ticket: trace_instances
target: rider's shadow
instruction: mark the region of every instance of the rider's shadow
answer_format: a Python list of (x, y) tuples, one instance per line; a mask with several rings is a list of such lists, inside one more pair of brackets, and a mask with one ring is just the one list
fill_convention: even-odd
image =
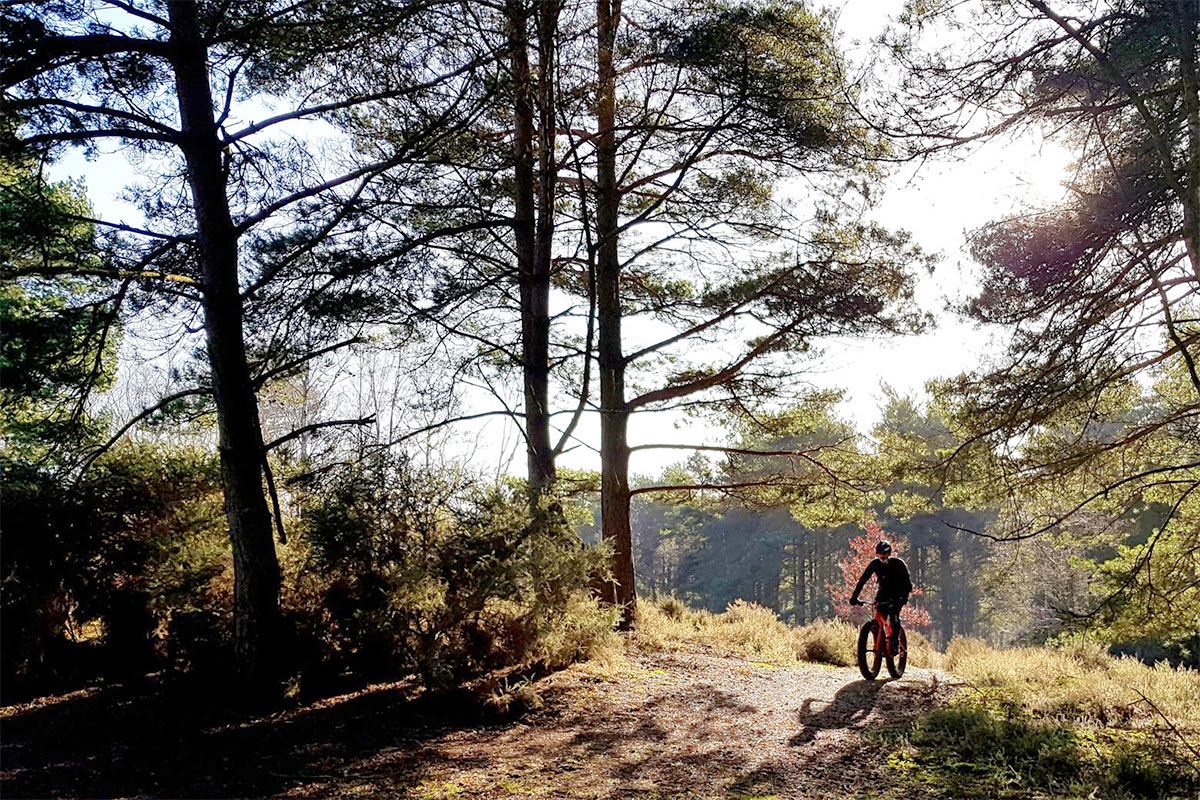
[(838, 691), (830, 702), (817, 698), (807, 698), (797, 712), (802, 729), (789, 740), (789, 744), (795, 746), (811, 742), (820, 730), (846, 729), (859, 726), (870, 714), (875, 707), (879, 692), (886, 683), (863, 680), (848, 684)]

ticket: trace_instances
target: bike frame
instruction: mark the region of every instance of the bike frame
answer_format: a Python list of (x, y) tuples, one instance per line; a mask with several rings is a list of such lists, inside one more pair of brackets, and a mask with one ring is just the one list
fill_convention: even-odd
[(883, 612), (879, 603), (873, 602), (872, 604), (875, 609), (875, 619), (884, 635), (877, 638), (876, 645), (876, 651), (885, 656), (889, 653), (892, 634), (892, 627), (888, 616)]
[[(870, 603), (875, 609), (874, 619), (864, 623), (859, 629), (858, 640), (856, 649), (858, 666), (864, 678), (870, 681), (876, 680), (882, 662), (886, 660), (888, 672), (894, 680), (902, 677), (907, 663), (905, 642), (898, 641), (893, 644), (892, 637), (904, 637), (903, 627), (898, 623), (894, 626), (890, 623), (889, 616), (883, 609), (889, 607), (891, 603)], [(868, 641), (873, 636), (874, 642)]]

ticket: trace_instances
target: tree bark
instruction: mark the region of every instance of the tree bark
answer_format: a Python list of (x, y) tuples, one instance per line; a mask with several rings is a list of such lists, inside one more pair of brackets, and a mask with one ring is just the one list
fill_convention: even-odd
[[(524, 0), (507, 0), (506, 8), (514, 98), (514, 226), (522, 331), (522, 366), (524, 387), (525, 427), (529, 489), (532, 503), (553, 482), (555, 471), (549, 424), (549, 300), (551, 239), (553, 231), (553, 174), (548, 190), (544, 169), (535, 189), (534, 146), (536, 130), (544, 165), (547, 136), (552, 150), (555, 130), (544, 131), (547, 108), (542, 108), (542, 130), (538, 131), (533, 100), (533, 80), (529, 62), (528, 7)], [(538, 99), (548, 105), (551, 123), (553, 119), (553, 69), (547, 69), (543, 52), (538, 81)], [(542, 46), (544, 9), (538, 8), (539, 47)], [(542, 203), (540, 218), (535, 215), (539, 198)], [(552, 52), (553, 30), (551, 26), (550, 36)]]
[(940, 568), (939, 572), (940, 584), (939, 589), (940, 595), (941, 617), (940, 624), (943, 648), (947, 645), (953, 636), (954, 626), (953, 610), (951, 600), (951, 544), (944, 534), (938, 544), (939, 552)]
[(229, 208), (222, 151), (214, 116), (207, 60), (207, 48), (202, 39), (194, 1), (173, 0), (169, 3), (173, 68), (183, 136), (182, 143), (197, 224), (196, 241), (201, 269), (206, 339), (217, 411), (221, 473), (234, 565), (235, 664), (241, 687), (251, 693), (268, 690), (275, 673), (273, 659), (278, 624), (280, 575), (273, 540), (271, 518), (263, 491), (262, 476), (263, 443), (256, 397), (247, 360), (243, 328), (243, 313), (238, 276), (238, 243)]
[(803, 626), (807, 621), (806, 590), (805, 572), (806, 562), (806, 546), (807, 532), (803, 531), (797, 537), (795, 547), (795, 558), (793, 572), (793, 587), (795, 595), (794, 604), (797, 624)]
[(1177, 18), (1181, 84), (1187, 148), (1187, 156), (1183, 172), (1182, 186), (1183, 190), (1184, 228), (1183, 236), (1186, 250), (1194, 275), (1200, 280), (1200, 78), (1197, 73), (1197, 30), (1200, 25), (1200, 11), (1194, 2), (1180, 2), (1175, 8)]
[(613, 579), (601, 588), (601, 598), (620, 607), (622, 612), (621, 628), (626, 629), (633, 626), (636, 594), (634, 580), (630, 511), (628, 424), (630, 411), (625, 399), (625, 362), (621, 338), (621, 301), (618, 238), (619, 198), (616, 175), (614, 46), (620, 17), (620, 0), (597, 0), (597, 55), (598, 71), (596, 108), (597, 118), (596, 155), (597, 195), (596, 199), (598, 354), (601, 389), (602, 537), (613, 549)]

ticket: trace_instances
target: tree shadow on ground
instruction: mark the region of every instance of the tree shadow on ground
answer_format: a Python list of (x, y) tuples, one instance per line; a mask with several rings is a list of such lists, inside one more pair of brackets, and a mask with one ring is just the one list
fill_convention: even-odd
[[(597, 783), (591, 787), (596, 796), (619, 796), (649, 792), (669, 797), (680, 787), (720, 784), (731, 774), (747, 767), (746, 756), (729, 732), (752, 721), (759, 708), (740, 701), (736, 695), (707, 682), (675, 688), (622, 709), (609, 709), (592, 715), (586, 707), (573, 709), (555, 724), (545, 725), (543, 730), (525, 730), (502, 734), (493, 753), (512, 763), (527, 765), (542, 764), (544, 773), (560, 773), (586, 769)], [(538, 779), (527, 773), (526, 778)]]
[(725, 672), (680, 684), (613, 683), (579, 674), (538, 686), (547, 702), (546, 709), (520, 721), (491, 721), (460, 701), (419, 692), (412, 683), (386, 684), (257, 717), (233, 712), (219, 702), (220, 695), (162, 683), (108, 689), (47, 704), (4, 709), (0, 769), (2, 797), (246, 797), (423, 796), (441, 789), (464, 796), (504, 796), (552, 788), (554, 797), (580, 792), (587, 797), (617, 798), (655, 793), (662, 797), (721, 796), (824, 796), (859, 781), (854, 742), (819, 742), (800, 756), (798, 749), (823, 730), (852, 729), (898, 717), (930, 689), (921, 683), (847, 684), (829, 701), (806, 696), (781, 672), (777, 690), (739, 691)]
[[(263, 716), (247, 716), (223, 707), (219, 697), (181, 686), (153, 682), (139, 686), (114, 686), (88, 694), (4, 709), (1, 778), (3, 797), (264, 797), (286, 794), (328, 796), (354, 790), (406, 794), (430, 775), (463, 768), (490, 769), (501, 759), (545, 763), (552, 772), (570, 772), (571, 765), (603, 760), (606, 773), (619, 783), (635, 783), (650, 774), (662, 785), (690, 785), (701, 775), (723, 773), (743, 766), (732, 748), (715, 762), (712, 749), (727, 741), (727, 725), (758, 710), (713, 685), (694, 685), (657, 697), (617, 714), (584, 715), (587, 723), (552, 732), (560, 735), (531, 735), (532, 727), (488, 719), (445, 696), (422, 696), (410, 683), (376, 687)], [(695, 712), (669, 730), (658, 721), (664, 705), (684, 705)], [(670, 735), (695, 743), (698, 752), (684, 753), (662, 745)], [(480, 735), (509, 741), (494, 752), (478, 747)], [(473, 742), (465, 752), (454, 752), (455, 739)]]
[(391, 684), (258, 717), (237, 713), (224, 706), (219, 695), (188, 686), (152, 682), (137, 686), (113, 686), (92, 694), (44, 704), (4, 709), (1, 772), (3, 797), (97, 797), (130, 796), (191, 797), (269, 796), (339, 773), (348, 765), (390, 748), (409, 748), (455, 724), (487, 724), (439, 698), (421, 697), (411, 684)]

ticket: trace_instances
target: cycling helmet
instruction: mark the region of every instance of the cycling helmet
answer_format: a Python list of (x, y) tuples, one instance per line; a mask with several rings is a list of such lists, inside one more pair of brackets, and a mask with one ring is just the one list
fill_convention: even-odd
[(892, 551), (892, 547), (890, 543), (885, 540), (881, 540), (876, 546), (875, 550), (877, 554), (889, 553)]

